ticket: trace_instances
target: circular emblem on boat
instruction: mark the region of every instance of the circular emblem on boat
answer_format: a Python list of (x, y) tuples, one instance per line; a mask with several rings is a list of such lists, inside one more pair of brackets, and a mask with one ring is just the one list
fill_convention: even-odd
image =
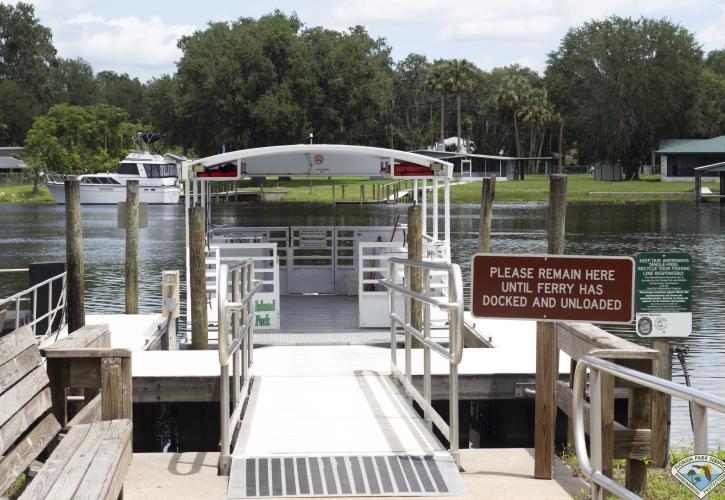
[(318, 165), (322, 164), (324, 161), (324, 156), (321, 154), (315, 154), (313, 158), (313, 162)]
[(641, 317), (638, 322), (638, 330), (641, 335), (649, 335), (652, 331), (653, 324), (650, 318), (646, 317)]

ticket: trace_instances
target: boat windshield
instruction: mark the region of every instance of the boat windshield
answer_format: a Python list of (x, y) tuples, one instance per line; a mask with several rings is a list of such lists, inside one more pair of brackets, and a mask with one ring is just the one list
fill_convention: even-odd
[(117, 174), (128, 175), (139, 175), (139, 171), (136, 163), (120, 163), (117, 169)]
[(177, 177), (177, 169), (176, 164), (144, 164), (144, 168), (146, 173), (146, 176), (150, 178), (171, 177)]

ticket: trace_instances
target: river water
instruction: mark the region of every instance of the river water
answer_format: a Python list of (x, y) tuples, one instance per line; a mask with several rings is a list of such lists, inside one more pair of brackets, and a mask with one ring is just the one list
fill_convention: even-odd
[[(661, 202), (657, 203), (612, 205), (580, 204), (568, 206), (566, 254), (629, 255), (646, 251), (682, 251), (691, 253), (695, 273), (693, 335), (676, 343), (690, 346), (687, 362), (693, 386), (725, 398), (725, 207), (706, 204), (697, 209), (687, 202)], [(86, 280), (86, 308), (89, 313), (123, 313), (124, 231), (115, 228), (116, 208), (112, 206), (84, 206), (82, 210)], [(393, 225), (398, 216), (405, 223), (406, 205), (345, 206), (268, 204), (215, 206), (213, 218), (215, 224), (258, 226), (311, 225)], [(64, 260), (64, 207), (52, 205), (0, 205), (0, 268), (26, 267), (31, 262)], [(184, 284), (184, 251), (183, 208), (179, 206), (151, 206), (149, 210), (150, 228), (140, 230), (140, 312), (157, 312), (160, 308), (160, 272), (166, 269), (181, 269)], [(543, 204), (495, 205), (491, 251), (497, 253), (546, 253), (546, 208)], [(477, 205), (458, 204), (451, 207), (452, 259), (462, 266), (466, 288), (470, 279), (470, 259), (476, 248), (479, 219)], [(672, 444), (688, 443), (693, 439), (686, 405), (676, 399), (673, 403)], [(718, 415), (709, 417), (711, 445), (725, 445), (725, 417)], [(18, 276), (0, 275), (0, 298), (26, 287), (27, 283)], [(673, 380), (684, 383), (682, 369), (675, 358), (673, 365)], [(638, 342), (629, 328), (618, 328), (618, 334)]]

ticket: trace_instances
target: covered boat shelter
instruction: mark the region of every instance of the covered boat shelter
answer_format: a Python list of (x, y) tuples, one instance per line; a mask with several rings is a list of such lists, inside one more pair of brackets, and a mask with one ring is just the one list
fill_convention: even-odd
[[(694, 168), (695, 178), (695, 184), (694, 195), (696, 203), (700, 203), (703, 199), (714, 198), (719, 198), (720, 204), (725, 204), (725, 161)], [(719, 194), (702, 193), (702, 176), (705, 175), (711, 176), (719, 174)]]
[[(186, 162), (182, 166), (182, 178), (185, 186), (187, 262), (187, 290), (189, 290), (189, 208), (201, 206), (206, 208), (207, 270), (207, 290), (212, 309), (207, 316), (215, 319), (217, 268), (250, 256), (255, 260), (255, 275), (264, 285), (256, 296), (256, 329), (261, 330), (307, 332), (328, 330), (332, 333), (349, 333), (389, 326), (387, 293), (377, 282), (387, 274), (387, 260), (394, 256), (407, 256), (406, 237), (407, 226), (395, 220), (384, 226), (265, 226), (261, 219), (256, 227), (216, 227), (211, 223), (209, 187), (211, 182), (240, 180), (249, 177), (285, 176), (296, 177), (358, 177), (413, 180), (414, 202), (421, 204), (424, 259), (450, 261), (450, 183), (453, 171), (452, 163), (414, 153), (365, 146), (304, 144), (258, 148), (229, 152)], [(294, 312), (318, 307), (329, 316), (339, 316), (338, 320), (327, 326), (318, 323), (307, 328), (297, 320), (302, 316)], [(442, 190), (443, 200), (438, 199)]]

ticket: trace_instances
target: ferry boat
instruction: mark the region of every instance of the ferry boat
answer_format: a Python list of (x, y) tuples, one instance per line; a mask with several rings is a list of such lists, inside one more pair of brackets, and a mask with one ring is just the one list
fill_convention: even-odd
[(134, 144), (136, 150), (140, 138), (146, 146), (143, 151), (134, 150), (119, 163), (115, 173), (103, 173), (72, 176), (57, 174), (46, 174), (44, 182), (58, 204), (65, 204), (64, 181), (69, 178), (77, 178), (80, 183), (80, 204), (116, 204), (126, 200), (126, 183), (130, 180), (139, 180), (139, 202), (151, 204), (179, 204), (180, 192), (179, 174), (182, 161), (186, 159), (169, 153), (163, 155), (151, 153), (147, 146), (159, 139), (158, 134), (138, 134)]

